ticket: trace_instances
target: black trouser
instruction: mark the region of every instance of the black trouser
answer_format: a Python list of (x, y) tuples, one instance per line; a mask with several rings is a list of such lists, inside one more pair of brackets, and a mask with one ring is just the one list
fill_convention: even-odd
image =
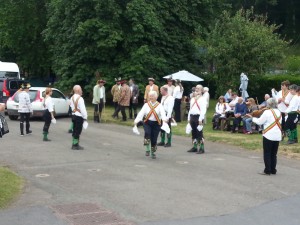
[(279, 143), (279, 141), (273, 141), (266, 139), (268, 138), (263, 137), (263, 141), (264, 159), (265, 167), (264, 172), (268, 174), (273, 173), (274, 175), (277, 171), (276, 169), (277, 159), (277, 155)]
[(21, 134), (24, 134), (24, 122), (26, 122), (26, 133), (28, 133), (30, 128), (30, 123), (29, 121), (30, 117), (30, 113), (20, 113), (20, 130)]
[[(137, 103), (133, 103), (131, 99), (129, 107), (129, 118), (132, 119), (133, 117), (133, 115), (135, 119), (137, 115), (137, 106), (138, 104)], [(134, 112), (134, 115), (133, 114)]]
[(195, 138), (197, 141), (201, 141), (203, 137), (203, 130), (199, 131), (197, 128), (199, 124), (199, 116), (201, 115), (190, 115), (190, 124), (192, 128), (192, 137), (193, 141)]
[(213, 123), (213, 129), (215, 129), (219, 128), (219, 118), (220, 118), (222, 114), (215, 114), (213, 117), (212, 121)]
[(174, 105), (175, 121), (177, 122), (181, 122), (181, 99), (175, 99)]
[(72, 115), (73, 128), (73, 132), (72, 134), (73, 138), (78, 139), (79, 139), (81, 132), (82, 132), (83, 124), (84, 119), (82, 117), (74, 115)]
[(116, 113), (119, 107), (119, 106), (118, 102), (113, 102), (114, 108), (114, 114), (112, 115), (116, 115), (114, 116), (118, 117), (118, 113)]
[(122, 120), (125, 121), (127, 120), (126, 111), (126, 106), (118, 105), (117, 109), (114, 113), (113, 116), (117, 117), (118, 113), (121, 111), (122, 116)]
[(284, 131), (291, 130), (293, 130), (297, 128), (297, 123), (293, 122), (297, 119), (298, 114), (296, 113), (290, 113), (289, 112), (288, 117), (285, 124)]
[(151, 147), (155, 147), (157, 144), (157, 140), (160, 130), (160, 126), (158, 122), (156, 121), (151, 121), (149, 120), (143, 124), (144, 126), (144, 132), (145, 130), (144, 137), (146, 139), (150, 139), (151, 143)]
[(235, 128), (238, 127), (242, 120), (242, 117), (236, 117), (238, 118), (234, 118), (232, 131), (235, 131)]
[(51, 118), (52, 120), (51, 114), (47, 108), (44, 112), (43, 117), (44, 121), (45, 121), (44, 125), (43, 130), (44, 133), (48, 133), (51, 123)]
[(282, 116), (281, 124), (282, 130), (285, 131), (286, 129), (285, 125), (286, 127), (285, 123), (286, 125), (285, 117), (285, 113), (281, 112), (281, 118)]
[(104, 98), (100, 99), (100, 103), (94, 105), (94, 112), (99, 113), (97, 112), (101, 113), (103, 109), (104, 105), (104, 103), (103, 99)]

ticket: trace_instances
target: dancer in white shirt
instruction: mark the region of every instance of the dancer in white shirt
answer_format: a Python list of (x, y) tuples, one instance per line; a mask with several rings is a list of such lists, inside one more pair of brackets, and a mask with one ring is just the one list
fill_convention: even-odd
[(163, 107), (157, 100), (158, 95), (156, 91), (150, 91), (148, 96), (149, 100), (149, 101), (144, 104), (141, 110), (134, 121), (135, 126), (136, 125), (145, 118), (143, 122), (144, 130), (145, 131), (144, 138), (144, 144), (146, 147), (146, 156), (152, 155), (151, 156), (152, 160), (153, 159), (157, 158), (155, 153), (157, 149), (157, 139), (159, 134), (161, 122), (161, 119), (163, 122), (167, 122), (167, 119), (165, 111)]
[(282, 139), (281, 128), (281, 124), (282, 118), (280, 110), (277, 109), (277, 101), (273, 98), (267, 99), (267, 107), (270, 109), (265, 110), (262, 115), (258, 118), (253, 118), (253, 122), (259, 125), (263, 125), (264, 128), (263, 133), (263, 143), (264, 159), (265, 167), (264, 171), (259, 174), (266, 175), (276, 174), (277, 155), (279, 143)]

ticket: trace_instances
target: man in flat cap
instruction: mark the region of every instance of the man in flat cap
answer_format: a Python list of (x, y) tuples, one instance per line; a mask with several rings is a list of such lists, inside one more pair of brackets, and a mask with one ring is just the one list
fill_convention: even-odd
[(148, 78), (149, 83), (146, 87), (144, 97), (144, 101), (145, 103), (149, 101), (149, 96), (148, 96), (150, 91), (156, 91), (158, 96), (159, 96), (159, 88), (158, 86), (154, 84), (155, 80), (154, 78)]
[[(118, 104), (120, 96), (121, 86), (121, 77), (117, 78), (115, 78), (115, 80), (116, 84), (112, 86), (111, 93), (113, 97), (113, 103), (115, 111), (116, 112), (118, 108)], [(117, 119), (118, 118), (118, 114), (116, 114)]]

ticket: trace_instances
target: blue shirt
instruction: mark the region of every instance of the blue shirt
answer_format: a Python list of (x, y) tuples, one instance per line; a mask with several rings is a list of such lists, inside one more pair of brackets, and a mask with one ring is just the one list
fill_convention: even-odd
[(238, 113), (242, 115), (242, 116), (246, 114), (247, 112), (247, 107), (245, 103), (240, 103), (242, 104), (237, 103), (235, 106), (234, 114), (238, 114)]

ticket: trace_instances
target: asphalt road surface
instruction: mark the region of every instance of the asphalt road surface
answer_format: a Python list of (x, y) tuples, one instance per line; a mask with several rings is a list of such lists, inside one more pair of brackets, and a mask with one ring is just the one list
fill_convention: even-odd
[(245, 150), (223, 144), (205, 142), (206, 154), (200, 155), (185, 152), (191, 147), (191, 138), (175, 136), (171, 148), (159, 147), (156, 161), (144, 155), (143, 136), (134, 135), (130, 127), (107, 124), (95, 124), (90, 122), (88, 129), (83, 131), (80, 141), (85, 150), (81, 151), (71, 150), (71, 135), (67, 133), (70, 121), (68, 118), (59, 118), (56, 125), (51, 125), (49, 137), (52, 142), (42, 142), (43, 122), (38, 120), (31, 122), (32, 135), (19, 136), (19, 121), (9, 121), (10, 133), (0, 139), (0, 165), (7, 165), (25, 179), (24, 191), (18, 200), (8, 209), (0, 211), (0, 225), (59, 225), (63, 224), (86, 225), (101, 224), (182, 225), (206, 224), (245, 225), (256, 224), (300, 225), (300, 161), (290, 159), (280, 156), (278, 160), (278, 174), (271, 176), (258, 175), (263, 169), (262, 153)]

